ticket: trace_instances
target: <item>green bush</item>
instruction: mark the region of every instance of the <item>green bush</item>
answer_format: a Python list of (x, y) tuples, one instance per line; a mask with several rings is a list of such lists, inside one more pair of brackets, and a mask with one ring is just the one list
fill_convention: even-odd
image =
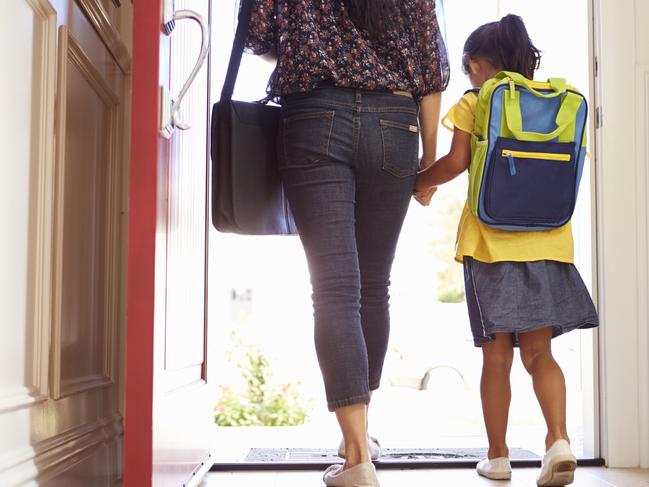
[(454, 260), (455, 250), (455, 243), (458, 223), (466, 197), (465, 183), (461, 184), (453, 182), (438, 191), (434, 198), (436, 212), (433, 217), (432, 224), (434, 231), (430, 246), (432, 257), (440, 270), (437, 274), (437, 287), (436, 292), (438, 301), (445, 303), (458, 303), (464, 301), (464, 290), (463, 267)]
[(222, 395), (215, 409), (214, 422), (220, 426), (293, 426), (303, 424), (307, 418), (307, 412), (301, 404), (300, 397), (291, 384), (272, 386), (268, 383), (268, 361), (260, 351), (251, 349), (246, 354), (246, 360), (244, 364), (239, 363), (238, 367), (241, 371), (246, 384), (244, 392), (238, 392), (228, 387), (222, 387)]
[(438, 301), (444, 303), (459, 303), (464, 302), (465, 298), (464, 291), (460, 289), (438, 289)]
[(437, 300), (443, 303), (459, 303), (463, 302), (465, 298), (463, 276), (463, 267), (452, 261), (444, 270), (438, 273), (438, 277)]

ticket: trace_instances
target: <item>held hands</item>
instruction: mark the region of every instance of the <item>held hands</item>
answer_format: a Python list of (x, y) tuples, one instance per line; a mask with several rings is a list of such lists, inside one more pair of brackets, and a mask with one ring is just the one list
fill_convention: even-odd
[(426, 162), (422, 159), (420, 162), (420, 170), (417, 177), (413, 194), (414, 199), (423, 206), (428, 206), (438, 188), (437, 186), (431, 186), (425, 183), (425, 178), (422, 177), (423, 173), (433, 165), (435, 161)]

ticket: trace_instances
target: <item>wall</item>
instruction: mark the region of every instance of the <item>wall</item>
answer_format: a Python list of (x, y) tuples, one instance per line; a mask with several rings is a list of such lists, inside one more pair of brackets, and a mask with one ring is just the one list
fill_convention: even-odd
[(0, 426), (0, 486), (25, 485), (106, 486), (118, 484), (121, 478), (122, 424), (120, 393), (122, 386), (119, 351), (123, 324), (123, 246), (126, 236), (122, 226), (126, 208), (124, 170), (126, 166), (130, 56), (130, 0), (13, 0), (3, 3), (3, 14), (0, 18), (0, 57), (3, 61), (2, 90), (6, 112), (0, 123), (2, 177), (0, 188), (2, 238), (0, 242)]

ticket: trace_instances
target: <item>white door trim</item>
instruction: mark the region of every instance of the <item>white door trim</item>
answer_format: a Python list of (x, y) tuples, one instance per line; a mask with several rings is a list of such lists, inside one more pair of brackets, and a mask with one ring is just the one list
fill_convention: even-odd
[(649, 202), (647, 198), (649, 153), (647, 132), (649, 128), (649, 67), (640, 63), (649, 56), (649, 46), (639, 36), (641, 19), (648, 19), (649, 7), (633, 0), (594, 0), (595, 52), (599, 62), (599, 72), (596, 78), (595, 100), (603, 113), (603, 126), (596, 129), (596, 177), (598, 297), (601, 326), (600, 334), (601, 452), (608, 465), (614, 467), (649, 467), (649, 333), (647, 329), (649, 282), (648, 236), (649, 224)]

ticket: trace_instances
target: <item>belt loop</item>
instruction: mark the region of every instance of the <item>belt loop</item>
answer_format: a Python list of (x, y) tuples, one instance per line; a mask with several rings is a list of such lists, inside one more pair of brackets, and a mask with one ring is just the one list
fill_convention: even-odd
[(362, 94), (360, 90), (356, 90), (355, 93), (355, 103), (357, 104), (361, 104), (362, 102)]

